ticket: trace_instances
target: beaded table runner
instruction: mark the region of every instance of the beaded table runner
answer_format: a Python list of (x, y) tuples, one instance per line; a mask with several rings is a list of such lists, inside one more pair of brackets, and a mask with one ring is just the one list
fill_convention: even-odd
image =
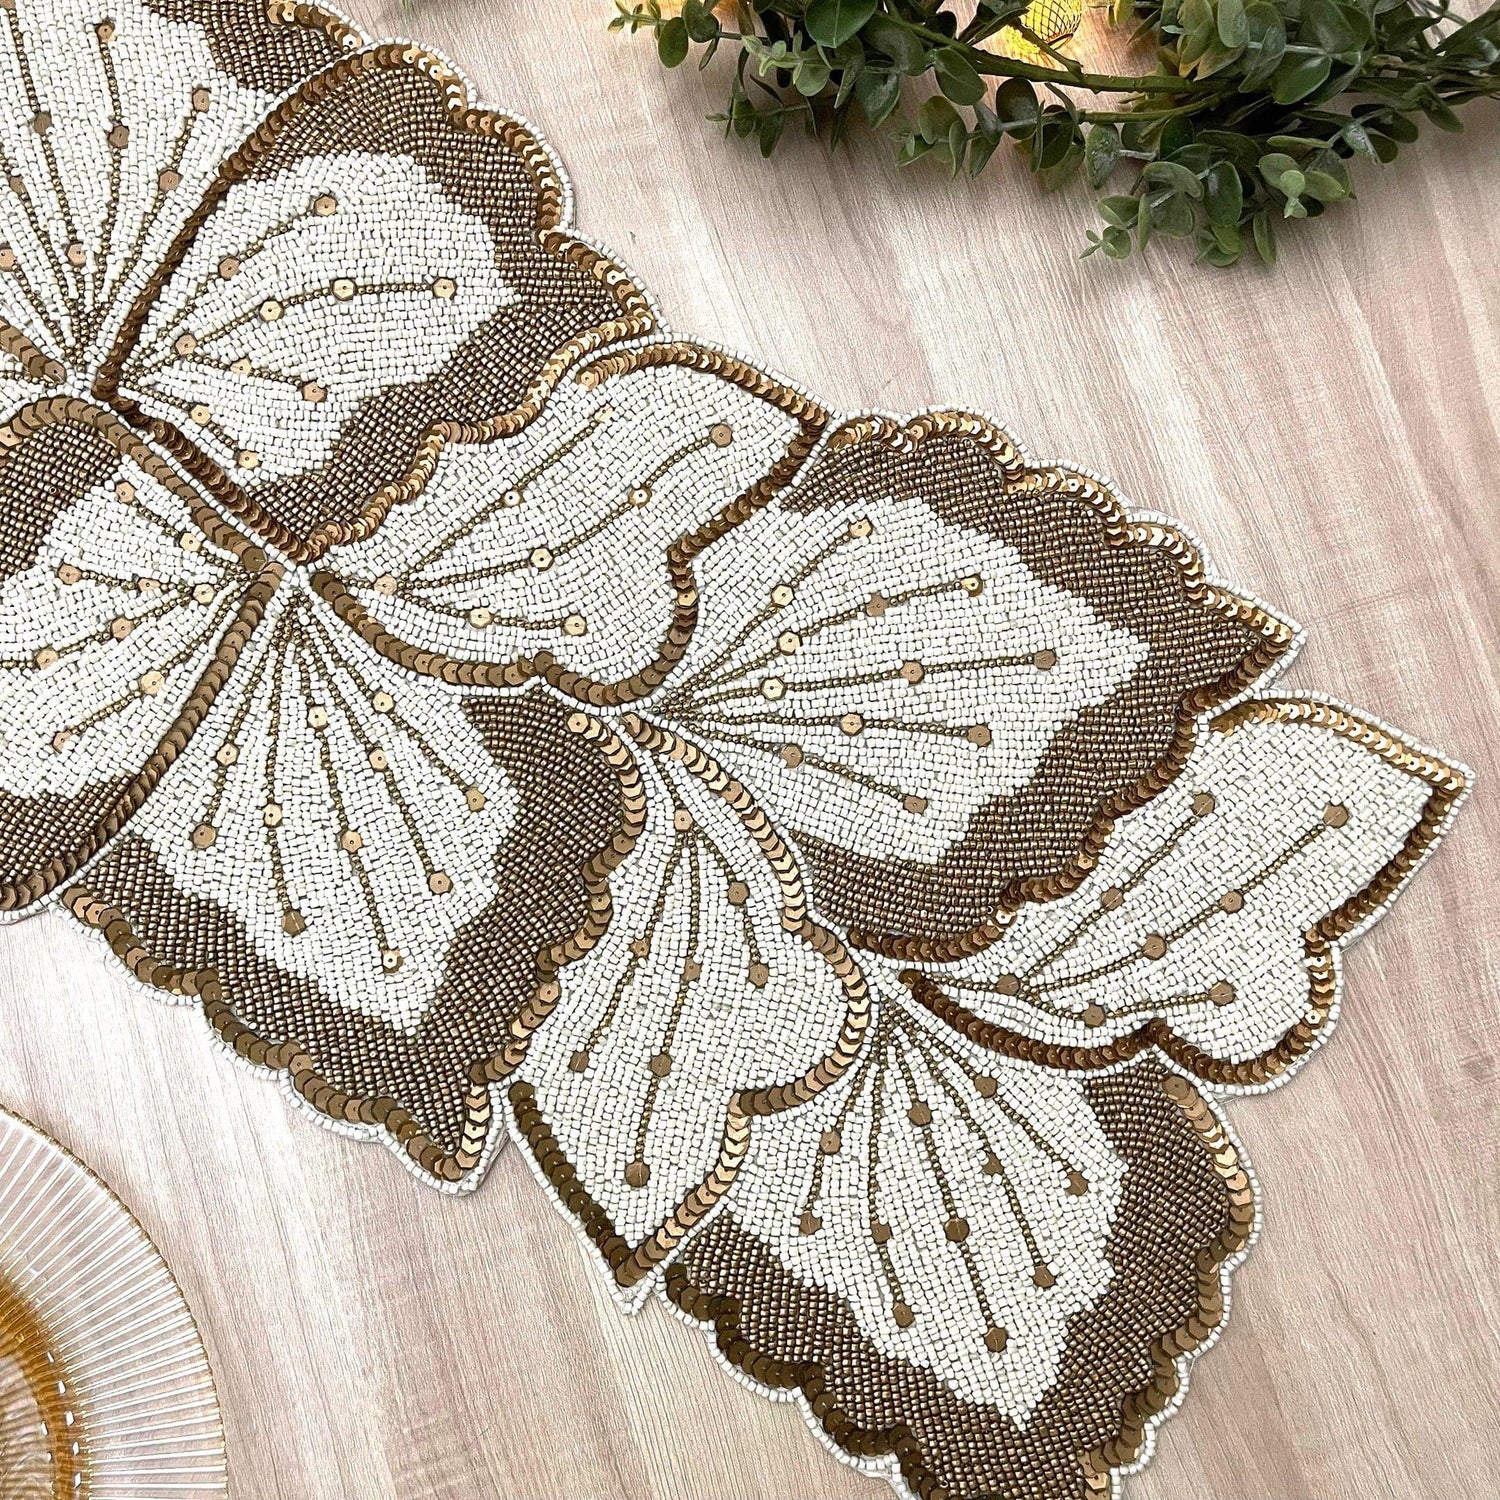
[(1254, 1182), (1219, 1101), (1285, 1080), (1328, 1034), (1338, 1007), (1340, 946), (1376, 918), (1442, 833), (1465, 791), (1465, 772), (1334, 701), (1268, 691), (1300, 641), (1295, 627), (1218, 578), (1181, 527), (1127, 511), (1104, 480), (1031, 457), (990, 420), (958, 411), (844, 416), (737, 355), (667, 333), (648, 293), (570, 225), (570, 191), (552, 155), (523, 121), (479, 107), (451, 65), (417, 46), (372, 42), (329, 11), (272, 0), (1, 0), (0, 207), (0, 907), (17, 916), (54, 902), (95, 931), (148, 986), (199, 1008), (221, 1041), (334, 1128), (384, 1143), (433, 1186), (471, 1188), (508, 1137), (584, 1237), (623, 1308), (655, 1296), (708, 1330), (731, 1373), (801, 1408), (836, 1454), (920, 1496), (1108, 1496), (1180, 1396), (1190, 1356), (1213, 1340), (1256, 1221)]

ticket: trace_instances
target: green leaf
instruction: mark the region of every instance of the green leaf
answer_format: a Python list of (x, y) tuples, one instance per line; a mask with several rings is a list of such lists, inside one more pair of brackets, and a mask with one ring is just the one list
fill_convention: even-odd
[(830, 77), (830, 66), (815, 53), (810, 52), (802, 56), (793, 71), (793, 84), (797, 91), (805, 97), (813, 97), (819, 94), (828, 84)]
[(1368, 133), (1358, 121), (1351, 120), (1344, 128), (1341, 134), (1346, 143), (1355, 151), (1377, 161), (1379, 157)]
[(1140, 209), (1140, 199), (1131, 195), (1109, 195), (1099, 200), (1097, 206), (1101, 215), (1109, 224), (1123, 228), (1128, 227), (1136, 222)]
[(1103, 248), (1106, 255), (1113, 259), (1124, 260), (1131, 254), (1131, 240), (1128, 231), (1107, 229), (1103, 237)]
[(1193, 233), (1196, 221), (1191, 205), (1187, 199), (1177, 194), (1170, 194), (1159, 200), (1153, 199), (1144, 200), (1150, 203), (1152, 224), (1155, 230), (1174, 238), (1186, 238)]
[(1231, 163), (1221, 162), (1211, 167), (1205, 180), (1204, 208), (1211, 225), (1230, 226), (1237, 224), (1243, 210), (1243, 188), (1238, 172)]
[(758, 125), (759, 147), (762, 156), (768, 158), (773, 153), (783, 131), (786, 117), (781, 111), (774, 111), (761, 117)]
[(1219, 0), (1217, 12), (1217, 32), (1220, 41), (1226, 49), (1237, 49), (1245, 46), (1249, 38), (1249, 31), (1244, 0)]
[(1422, 104), (1423, 113), (1439, 128), (1450, 133), (1461, 133), (1464, 127), (1458, 115), (1448, 106), (1439, 100), (1427, 100)]
[(1277, 103), (1285, 105), (1300, 101), (1317, 90), (1328, 78), (1332, 68), (1332, 60), (1327, 57), (1297, 55), (1285, 57), (1270, 81), (1272, 97)]
[(666, 21), (657, 31), (657, 47), (660, 60), (666, 68), (676, 68), (686, 59), (689, 48), (689, 35), (683, 18), (679, 16)]
[(957, 48), (946, 47), (937, 51), (933, 59), (933, 69), (936, 81), (943, 94), (958, 104), (968, 106), (976, 103), (985, 96), (986, 86), (980, 75)]
[(1142, 178), (1145, 182), (1167, 188), (1174, 195), (1180, 194), (1193, 199), (1201, 198), (1203, 194), (1203, 185), (1198, 176), (1179, 163), (1167, 161), (1158, 161), (1147, 164), (1142, 173)]
[(899, 72), (912, 77), (927, 70), (927, 53), (923, 42), (909, 30), (886, 16), (881, 15), (873, 17), (863, 29), (864, 40), (891, 59)]
[(712, 42), (719, 37), (721, 29), (720, 24), (711, 7), (702, 0), (685, 0), (681, 14), (684, 25), (691, 40), (700, 44)]
[(1190, 121), (1181, 115), (1169, 117), (1160, 128), (1157, 156), (1175, 158), (1177, 154), (1190, 145), (1194, 138), (1194, 131)]
[(1110, 123), (1094, 125), (1088, 133), (1085, 149), (1085, 169), (1090, 186), (1097, 190), (1102, 187), (1113, 172), (1120, 158), (1121, 142), (1118, 130)]
[(996, 92), (994, 106), (996, 114), (1009, 133), (1021, 140), (1027, 140), (1036, 128), (1040, 113), (1035, 92), (1031, 84), (1021, 79), (1008, 79)]
[(836, 48), (858, 33), (874, 15), (878, 7), (877, 0), (812, 0), (805, 13), (803, 23), (807, 33), (816, 43), (831, 48)]
[(1267, 210), (1261, 210), (1255, 214), (1252, 221), (1253, 239), (1258, 254), (1263, 263), (1269, 266), (1275, 265), (1277, 258), (1274, 223)]
[(854, 93), (871, 127), (878, 127), (891, 115), (899, 102), (901, 94), (901, 80), (898, 74), (868, 70), (861, 73), (854, 86)]
[(918, 112), (918, 129), (923, 139), (932, 144), (947, 138), (954, 124), (963, 125), (957, 111), (949, 101), (941, 96), (933, 96), (924, 101)]
[(1308, 196), (1325, 203), (1339, 201), (1350, 196), (1349, 189), (1333, 176), (1325, 172), (1316, 170), (1308, 170), (1305, 174), (1305, 185), (1302, 190)]
[(1057, 191), (1076, 175), (1084, 161), (1084, 148), (1075, 138), (1070, 142), (1061, 158), (1039, 170), (1037, 174), (1039, 183), (1044, 192)]
[(991, 138), (981, 134), (975, 134), (970, 140), (968, 160), (969, 173), (973, 177), (977, 177), (991, 158), (999, 143), (999, 137)]
[(1286, 47), (1286, 30), (1281, 14), (1268, 0), (1256, 0), (1245, 11), (1247, 27), (1246, 66), (1242, 78), (1242, 87), (1248, 91), (1257, 90), (1267, 82), (1280, 66)]
[(1309, 41), (1331, 55), (1358, 51), (1370, 41), (1373, 32), (1369, 18), (1358, 6), (1335, 0), (1303, 0), (1299, 38)]

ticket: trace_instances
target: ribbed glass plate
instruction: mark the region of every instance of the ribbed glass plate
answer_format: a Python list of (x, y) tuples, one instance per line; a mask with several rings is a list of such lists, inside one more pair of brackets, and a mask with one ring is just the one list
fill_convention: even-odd
[(0, 1109), (0, 1497), (7, 1500), (184, 1500), (229, 1494), (223, 1433), (212, 1376), (196, 1325), (170, 1270), (127, 1208), (88, 1168), (31, 1125)]

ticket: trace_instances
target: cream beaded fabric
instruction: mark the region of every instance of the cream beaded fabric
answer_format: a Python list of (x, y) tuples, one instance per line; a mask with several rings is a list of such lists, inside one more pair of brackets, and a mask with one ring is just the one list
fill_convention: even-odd
[(990, 420), (961, 412), (844, 416), (736, 355), (671, 335), (629, 273), (572, 229), (566, 180), (528, 125), (478, 106), (449, 64), (412, 45), (371, 42), (330, 12), (275, 0), (0, 0), (0, 227), (0, 906), (16, 917), (58, 901), (156, 991), (200, 1010), (223, 1043), (335, 1128), (382, 1142), (434, 1187), (467, 1190), (509, 1138), (589, 1243), (623, 1308), (657, 1296), (708, 1328), (728, 1368), (761, 1392), (797, 1401), (834, 1452), (918, 1495), (1101, 1496), (1136, 1462), (1227, 1312), (1228, 1276), (1255, 1233), (1255, 1188), (1220, 1101), (1285, 1080), (1327, 1034), (1338, 1007), (1340, 946), (1376, 918), (1432, 848), (1465, 792), (1465, 772), (1337, 703), (1269, 691), (1299, 642), (1296, 628), (1222, 581), (1175, 523), (1129, 512), (1100, 478), (1030, 457)]

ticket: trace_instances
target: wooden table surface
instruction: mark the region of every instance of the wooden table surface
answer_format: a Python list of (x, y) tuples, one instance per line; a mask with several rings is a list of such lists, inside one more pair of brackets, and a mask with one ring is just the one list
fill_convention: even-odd
[[(415, 7), (352, 5), (376, 34), (409, 33), (454, 58), (483, 94), (539, 124), (571, 169), (582, 229), (616, 250), (655, 291), (671, 326), (739, 348), (845, 409), (961, 403), (994, 413), (1033, 449), (1111, 473), (1138, 505), (1171, 511), (1206, 539), (1228, 575), (1309, 626), (1310, 641), (1288, 682), (1341, 696), (1477, 767), (1479, 787), (1447, 844), (1381, 927), (1352, 953), (1339, 1035), (1290, 1087), (1230, 1108), (1263, 1182), (1264, 1233), (1236, 1282), (1228, 1334), (1196, 1368), (1184, 1410), (1163, 1429), (1156, 1462), (1125, 1485), (1133, 1500), (1440, 1500), (1500, 1493), (1500, 1076), (1500, 785), (1495, 748), (1500, 721), (1500, 440), (1500, 110), (1473, 110), (1469, 134), (1423, 141), (1393, 168), (1356, 172), (1359, 201), (1286, 241), (1279, 271), (1210, 272), (1164, 246), (1123, 266), (1074, 258), (1093, 210), (1083, 189), (1044, 198), (1015, 162), (997, 158), (982, 183), (954, 186), (923, 168), (900, 176), (871, 141), (836, 163), (798, 139), (769, 165), (704, 122), (720, 86), (658, 68), (649, 44), (606, 33), (606, 1), (419, 0)], [(704, 1338), (653, 1306), (622, 1318), (515, 1150), (505, 1151), (478, 1192), (455, 1202), (416, 1184), (387, 1152), (334, 1137), (212, 1047), (201, 1017), (154, 1000), (70, 920), (48, 915), (0, 933), (0, 1100), (62, 1139), (131, 1203), (182, 1282), (216, 1367), (238, 1500), (488, 1500), (492, 1497), (658, 1497), (677, 1500), (889, 1494), (825, 1453), (790, 1406), (766, 1403), (722, 1375)]]

